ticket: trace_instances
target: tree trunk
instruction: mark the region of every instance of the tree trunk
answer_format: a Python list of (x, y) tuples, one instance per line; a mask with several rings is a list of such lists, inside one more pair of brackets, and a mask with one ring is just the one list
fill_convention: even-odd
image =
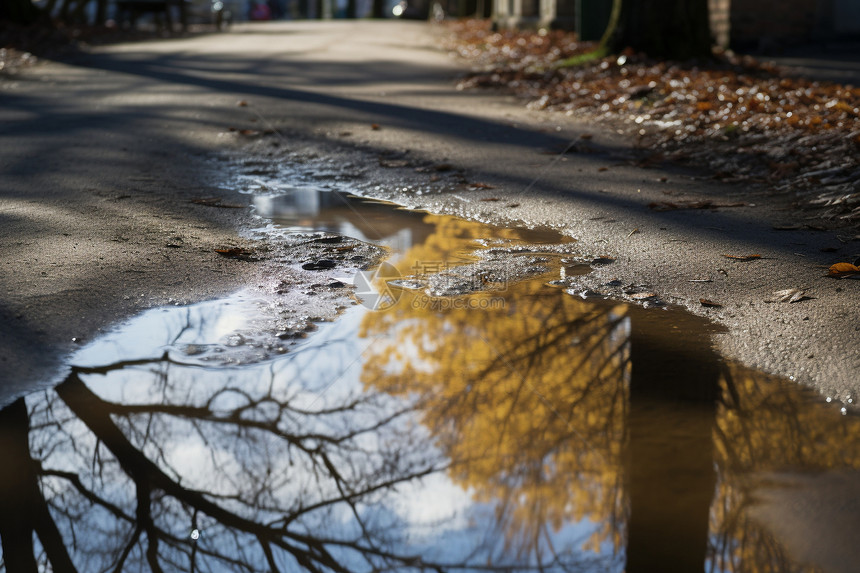
[(616, 28), (610, 37), (607, 46), (610, 51), (617, 53), (629, 48), (656, 58), (679, 59), (706, 58), (711, 56), (711, 45), (709, 23), (709, 14), (707, 0), (615, 0), (622, 2)]
[(0, 3), (0, 21), (6, 21), (24, 24), (29, 24), (35, 22), (39, 17), (41, 13), (39, 9), (32, 3), (32, 0), (3, 0)]

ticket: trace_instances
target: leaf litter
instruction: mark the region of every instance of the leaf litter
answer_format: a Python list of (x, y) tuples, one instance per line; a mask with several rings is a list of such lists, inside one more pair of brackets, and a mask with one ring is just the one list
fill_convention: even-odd
[(718, 180), (743, 183), (772, 191), (815, 211), (815, 215), (843, 225), (860, 225), (860, 87), (788, 76), (780, 67), (728, 52), (716, 53), (714, 61), (704, 64), (654, 60), (640, 54), (631, 53), (594, 59), (576, 66), (560, 66), (566, 59), (593, 51), (595, 43), (578, 42), (575, 34), (561, 31), (492, 31), (489, 21), (467, 20), (449, 23), (453, 49), (474, 64), (477, 70), (461, 79), (457, 89), (503, 88), (529, 99), (531, 109), (549, 109), (576, 116), (625, 126), (645, 155), (638, 162), (644, 167), (668, 161), (707, 166)]

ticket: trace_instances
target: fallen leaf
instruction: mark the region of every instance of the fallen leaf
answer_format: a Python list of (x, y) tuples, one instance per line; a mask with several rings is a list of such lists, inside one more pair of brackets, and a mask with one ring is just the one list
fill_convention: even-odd
[(375, 123), (373, 124), (371, 124), (371, 129), (375, 131), (377, 131), (381, 129), (380, 125)]
[(446, 163), (441, 163), (433, 166), (433, 170), (434, 169), (439, 172), (443, 172), (450, 171), (453, 169), (453, 165)]
[(580, 135), (580, 138), (584, 140), (589, 140), (593, 138), (593, 134), (589, 133), (584, 133)]
[(834, 278), (847, 278), (856, 276), (860, 276), (860, 267), (850, 263), (837, 263), (829, 267), (828, 276)]
[(632, 294), (629, 297), (635, 300), (643, 300), (657, 297), (656, 293), (645, 292)]
[(806, 299), (805, 291), (794, 288), (792, 289), (786, 289), (774, 292), (773, 294), (777, 302), (788, 303), (794, 303)]
[(471, 188), (478, 189), (494, 189), (495, 187), (489, 184), (485, 183), (477, 182), (479, 183), (472, 183), (468, 186)]
[(760, 259), (763, 257), (759, 254), (753, 254), (740, 256), (724, 254), (723, 256), (730, 259), (735, 260), (742, 262), (745, 262)]
[(520, 206), (520, 204), (518, 203), (509, 203), (511, 204), (507, 204), (506, 207), (511, 208), (515, 208)]
[(225, 257), (246, 261), (256, 261), (255, 253), (251, 250), (239, 247), (227, 248), (215, 249), (215, 252)]
[(598, 172), (601, 172), (608, 171), (609, 168), (604, 166), (605, 167), (600, 167), (598, 168)]
[(243, 136), (250, 137), (258, 136), (262, 133), (258, 130), (248, 129), (241, 129), (238, 133)]
[(705, 307), (712, 308), (722, 308), (723, 305), (709, 300), (708, 299), (700, 298), (699, 300), (701, 305)]
[(479, 201), (488, 202), (496, 202), (500, 200), (499, 198), (493, 197), (485, 197), (487, 198), (483, 198), (479, 199)]
[(243, 100), (241, 100), (237, 102), (237, 107), (247, 107), (248, 105), (247, 101)]

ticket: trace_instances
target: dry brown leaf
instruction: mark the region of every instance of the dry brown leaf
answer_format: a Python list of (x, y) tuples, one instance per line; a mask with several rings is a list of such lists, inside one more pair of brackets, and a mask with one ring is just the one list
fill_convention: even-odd
[(786, 289), (774, 292), (773, 294), (777, 302), (788, 303), (794, 303), (809, 298), (805, 296), (805, 291), (795, 288), (790, 289)]
[(742, 255), (741, 256), (725, 254), (723, 256), (730, 259), (742, 262), (750, 261), (760, 259), (763, 257), (759, 254)]
[(243, 100), (241, 100), (237, 102), (237, 107), (247, 107), (248, 105), (247, 101)]
[(722, 308), (723, 305), (709, 300), (708, 299), (700, 298), (700, 304), (705, 307), (714, 308)]
[(478, 182), (477, 183), (473, 183), (469, 184), (469, 187), (476, 189), (492, 189), (496, 188), (492, 185), (486, 183)]
[(375, 131), (377, 131), (381, 129), (380, 125), (375, 123), (371, 124), (371, 129)]
[(500, 200), (499, 198), (495, 197), (485, 197), (478, 200), (485, 202), (496, 202)]
[(631, 298), (635, 300), (644, 300), (657, 297), (656, 293), (644, 292), (641, 293), (635, 293), (630, 295), (630, 299)]
[(246, 261), (253, 261), (257, 260), (254, 251), (239, 247), (231, 247), (229, 248), (225, 248), (215, 249), (215, 252), (227, 258), (233, 258)]
[(835, 278), (846, 278), (856, 276), (860, 276), (860, 267), (856, 267), (853, 263), (837, 263), (829, 267), (828, 275), (827, 276)]

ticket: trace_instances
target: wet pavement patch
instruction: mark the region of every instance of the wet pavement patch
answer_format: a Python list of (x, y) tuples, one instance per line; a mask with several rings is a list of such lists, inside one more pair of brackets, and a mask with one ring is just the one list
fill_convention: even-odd
[[(303, 189), (254, 199), (260, 214), (272, 221), (273, 248), (262, 263), (276, 264), (296, 245), (290, 264), (307, 272), (313, 282), (282, 285), (283, 293), (240, 293), (230, 299), (150, 311), (79, 351), (72, 374), (52, 390), (28, 395), (0, 411), (0, 532), (7, 571), (27, 563), (51, 563), (54, 570), (347, 571), (401, 570), (686, 571), (788, 570), (801, 558), (774, 540), (750, 510), (772, 474), (853, 472), (860, 464), (859, 418), (796, 386), (723, 361), (710, 347), (711, 324), (674, 309), (645, 309), (643, 301), (623, 303), (603, 292), (582, 296), (591, 264), (614, 264), (552, 232), (498, 228), (451, 217), (404, 210), (331, 191)], [(335, 322), (317, 324), (311, 316), (270, 318), (280, 295), (351, 288), (356, 302)], [(374, 258), (365, 244), (389, 251), (384, 267), (363, 265)]]

